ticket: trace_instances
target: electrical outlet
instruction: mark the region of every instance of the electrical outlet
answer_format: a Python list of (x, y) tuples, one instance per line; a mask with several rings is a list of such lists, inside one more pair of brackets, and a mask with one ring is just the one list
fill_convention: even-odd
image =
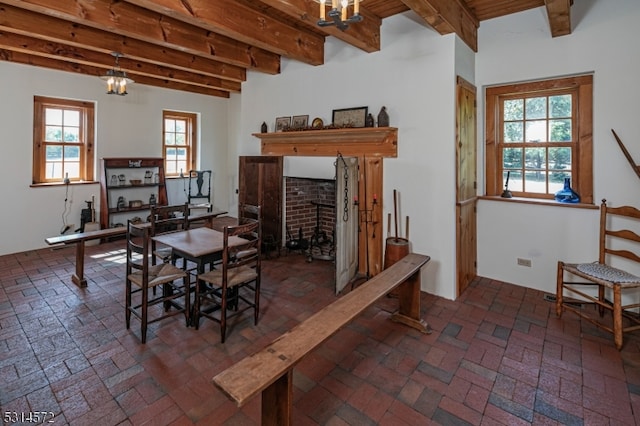
[(517, 263), (520, 267), (521, 266), (531, 267), (531, 259), (519, 258), (517, 258)]

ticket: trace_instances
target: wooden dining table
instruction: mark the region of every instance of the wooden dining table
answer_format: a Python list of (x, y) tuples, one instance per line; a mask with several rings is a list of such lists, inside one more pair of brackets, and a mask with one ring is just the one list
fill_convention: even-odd
[[(196, 264), (196, 269), (198, 273), (204, 272), (205, 265), (221, 258), (221, 254), (224, 247), (224, 234), (220, 231), (206, 227), (202, 227), (188, 230), (162, 234), (151, 238), (156, 242), (172, 248), (172, 255), (174, 259), (181, 258)], [(235, 246), (247, 241), (240, 237), (232, 236), (229, 239), (229, 246)]]
[[(224, 246), (224, 232), (206, 227), (197, 228), (158, 235), (150, 238), (157, 242), (172, 248), (172, 258), (175, 264), (176, 259), (181, 258), (185, 260), (185, 270), (186, 268), (186, 261), (190, 261), (196, 264), (196, 270), (198, 274), (203, 273), (205, 269), (205, 265), (210, 264), (215, 261), (221, 259)], [(231, 236), (229, 239), (229, 246), (233, 247), (247, 242), (246, 240), (237, 236)], [(193, 325), (190, 321), (189, 326)]]

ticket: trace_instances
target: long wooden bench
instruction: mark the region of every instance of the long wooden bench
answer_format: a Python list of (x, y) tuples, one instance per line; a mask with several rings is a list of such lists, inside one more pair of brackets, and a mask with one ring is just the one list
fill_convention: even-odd
[[(75, 272), (71, 278), (73, 283), (80, 287), (87, 287), (87, 281), (84, 275), (84, 265), (85, 243), (87, 241), (122, 236), (126, 235), (126, 227), (116, 227), (114, 228), (109, 228), (92, 231), (81, 232), (45, 238), (45, 242), (49, 245), (57, 245), (61, 244), (68, 245), (75, 244), (76, 250)], [(202, 222), (205, 226), (212, 227), (215, 218), (228, 212), (219, 210), (197, 215), (192, 215), (188, 217), (189, 227), (193, 224)], [(148, 226), (148, 222), (142, 225)]]
[(114, 228), (110, 228), (84, 232), (80, 232), (71, 234), (45, 238), (45, 242), (49, 245), (55, 245), (62, 244), (66, 245), (75, 244), (76, 250), (75, 272), (72, 276), (72, 282), (80, 287), (87, 287), (87, 281), (84, 275), (84, 262), (85, 242), (91, 240), (107, 238), (112, 237), (121, 236), (126, 234), (126, 227), (118, 227)]
[(272, 342), (262, 350), (242, 360), (223, 371), (213, 378), (214, 383), (240, 407), (261, 392), (262, 396), (262, 425), (292, 425), (293, 368), (302, 358), (326, 340), (379, 299), (396, 288), (399, 304), (399, 310), (391, 316), (391, 320), (402, 323), (426, 333), (431, 333), (427, 323), (420, 318), (420, 269), (429, 261), (431, 257), (413, 253), (404, 257), (382, 272), (305, 320)]

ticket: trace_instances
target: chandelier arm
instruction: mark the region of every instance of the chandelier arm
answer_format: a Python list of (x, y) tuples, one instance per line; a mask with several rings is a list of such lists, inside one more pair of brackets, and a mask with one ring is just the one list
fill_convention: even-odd
[(349, 24), (354, 23), (361, 22), (363, 19), (362, 15), (359, 14), (359, 9), (355, 10), (354, 14), (346, 20), (346, 13), (345, 13), (336, 7), (336, 2), (333, 2), (334, 6), (330, 11), (326, 14), (329, 19), (325, 19), (324, 13), (324, 1), (320, 1), (321, 15), (321, 19), (317, 20), (317, 25), (321, 27), (326, 27), (334, 25), (340, 30), (344, 31), (349, 28)]

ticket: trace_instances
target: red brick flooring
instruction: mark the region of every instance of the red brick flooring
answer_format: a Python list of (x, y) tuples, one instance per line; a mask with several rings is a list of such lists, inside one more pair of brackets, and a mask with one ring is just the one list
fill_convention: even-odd
[[(627, 425), (640, 424), (640, 335), (628, 338), (621, 353), (614, 348), (611, 337), (567, 312), (560, 321), (541, 292), (486, 279), (478, 279), (456, 302), (422, 294), (423, 317), (435, 331), (428, 336), (387, 320), (396, 300), (385, 298), (308, 356), (295, 369), (294, 425), (485, 425), (554, 424)], [(124, 326), (124, 245), (122, 241), (87, 248), (86, 274), (90, 285), (82, 290), (70, 283), (74, 259), (73, 249), (45, 249), (0, 257), (0, 409), (5, 424), (28, 424), (28, 413), (43, 412), (58, 425), (179, 425), (196, 424), (254, 425), (259, 423), (259, 397), (240, 410), (213, 386), (211, 378), (224, 368), (254, 352), (334, 299), (332, 265), (322, 260), (307, 264), (302, 256), (293, 254), (264, 262), (262, 311), (258, 327), (253, 325), (250, 314), (229, 328), (226, 344), (220, 344), (217, 324), (207, 321), (197, 330), (186, 328), (180, 315), (151, 325), (146, 346), (139, 343), (139, 323), (134, 320), (130, 332)]]

